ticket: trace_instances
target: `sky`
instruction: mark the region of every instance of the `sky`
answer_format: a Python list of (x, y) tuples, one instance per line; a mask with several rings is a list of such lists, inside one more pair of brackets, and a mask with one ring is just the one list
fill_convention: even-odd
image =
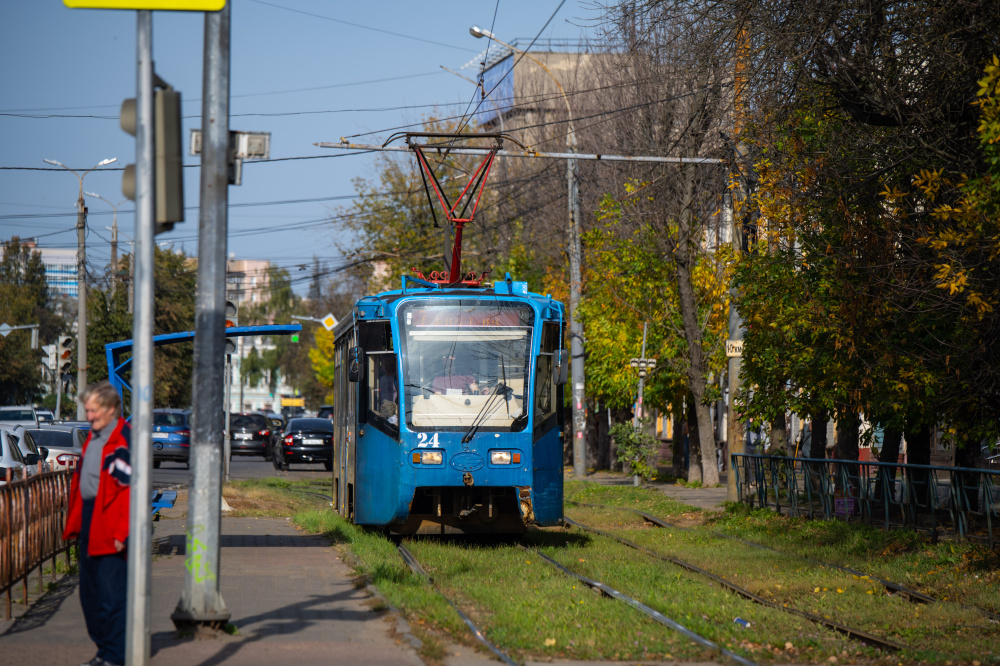
[[(354, 194), (352, 179), (375, 176), (375, 157), (315, 147), (314, 143), (367, 132), (352, 141), (378, 144), (396, 128), (418, 122), (427, 116), (462, 116), (477, 90), (474, 85), (442, 69), (442, 65), (475, 80), (479, 67), (459, 69), (484, 51), (488, 42), (468, 34), (472, 24), (488, 28), (500, 39), (525, 45), (534, 37), (577, 40), (593, 39), (597, 15), (591, 0), (567, 0), (545, 28), (560, 0), (467, 0), (336, 2), (328, 0), (232, 0), (230, 129), (271, 132), (271, 162), (244, 162), (242, 185), (229, 187), (229, 253), (240, 259), (266, 259), (289, 270), (299, 292), (306, 289), (313, 256), (333, 267), (341, 262), (339, 248), (351, 244), (350, 233), (340, 224), (328, 221)], [(80, 184), (73, 174), (43, 162), (51, 158), (81, 172), (110, 157), (119, 161), (85, 176), (84, 188), (120, 205), (118, 215), (120, 254), (134, 235), (133, 204), (121, 194), (121, 171), (109, 170), (135, 161), (135, 139), (120, 129), (118, 117), (122, 99), (135, 96), (135, 11), (68, 9), (60, 0), (0, 1), (0, 8), (0, 202), (0, 239), (37, 237), (39, 246), (77, 248), (75, 205)], [(187, 154), (190, 128), (200, 128), (204, 14), (194, 12), (155, 12), (153, 22), (154, 63), (157, 74), (182, 93), (185, 164), (198, 165), (200, 158)], [(162, 245), (197, 256), (199, 168), (185, 168), (186, 221), (156, 238)], [(87, 248), (89, 271), (101, 273), (110, 259), (111, 204), (89, 197)]]

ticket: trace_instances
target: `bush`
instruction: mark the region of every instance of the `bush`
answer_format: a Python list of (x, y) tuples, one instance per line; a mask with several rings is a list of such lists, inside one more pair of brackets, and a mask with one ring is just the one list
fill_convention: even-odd
[(658, 448), (658, 443), (655, 438), (636, 429), (629, 423), (620, 423), (612, 426), (610, 433), (617, 445), (617, 460), (628, 468), (631, 474), (638, 476), (647, 481), (655, 479), (656, 473), (656, 465), (649, 462), (654, 459)]

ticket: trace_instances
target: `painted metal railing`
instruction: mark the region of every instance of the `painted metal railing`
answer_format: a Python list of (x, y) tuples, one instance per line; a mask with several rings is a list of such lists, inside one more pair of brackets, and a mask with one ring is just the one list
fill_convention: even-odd
[(824, 519), (860, 520), (869, 525), (880, 524), (885, 528), (900, 527), (929, 530), (935, 541), (941, 532), (951, 533), (960, 538), (986, 539), (992, 549), (997, 540), (996, 527), (1000, 512), (1000, 470), (843, 460), (797, 458), (751, 454), (731, 454), (739, 502), (795, 516)]
[(12, 592), (17, 582), (21, 582), (22, 603), (28, 605), (28, 575), (38, 569), (38, 589), (42, 591), (44, 562), (51, 559), (52, 580), (56, 578), (56, 556), (65, 551), (69, 566), (69, 549), (76, 541), (67, 542), (62, 540), (63, 527), (65, 526), (72, 470), (64, 470), (39, 474), (20, 480), (8, 479), (4, 485), (0, 485), (0, 592), (6, 593), (5, 619), (11, 619)]

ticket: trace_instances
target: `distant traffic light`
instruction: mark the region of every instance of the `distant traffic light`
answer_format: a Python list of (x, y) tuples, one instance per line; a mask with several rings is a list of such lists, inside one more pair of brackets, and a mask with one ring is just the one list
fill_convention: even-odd
[(69, 373), (72, 367), (73, 347), (74, 340), (72, 336), (67, 335), (63, 335), (58, 337), (58, 344), (56, 352), (56, 369), (59, 375)]
[[(154, 166), (155, 233), (161, 233), (172, 229), (174, 223), (184, 221), (183, 168), (181, 125), (181, 94), (168, 85), (154, 92)], [(137, 129), (136, 99), (128, 98), (121, 105), (120, 123), (123, 130), (135, 137)], [(135, 165), (130, 163), (125, 168), (121, 190), (127, 198), (134, 200), (136, 192)]]

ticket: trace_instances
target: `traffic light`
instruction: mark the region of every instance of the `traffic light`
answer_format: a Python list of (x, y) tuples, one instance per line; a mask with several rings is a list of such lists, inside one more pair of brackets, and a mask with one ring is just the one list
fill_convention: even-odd
[[(227, 300), (225, 304), (225, 328), (238, 327), (238, 306), (235, 301)], [(225, 353), (231, 354), (236, 352), (236, 343), (235, 338), (229, 338), (227, 337), (225, 341)]]
[[(181, 123), (181, 93), (168, 86), (155, 90), (153, 127), (154, 141), (154, 166), (155, 234), (171, 230), (174, 223), (184, 221), (183, 170)], [(136, 99), (128, 98), (121, 105), (120, 123), (123, 130), (135, 137), (137, 130), (137, 118)], [(125, 168), (122, 186), (123, 194), (129, 199), (136, 199), (135, 164), (128, 164)]]
[(68, 335), (63, 335), (58, 337), (58, 345), (56, 351), (56, 370), (60, 375), (70, 372), (72, 366), (73, 346), (73, 337)]
[(44, 353), (43, 359), (43, 363), (48, 370), (53, 374), (56, 372), (57, 360), (57, 346), (53, 344), (51, 345), (45, 345), (41, 348)]

